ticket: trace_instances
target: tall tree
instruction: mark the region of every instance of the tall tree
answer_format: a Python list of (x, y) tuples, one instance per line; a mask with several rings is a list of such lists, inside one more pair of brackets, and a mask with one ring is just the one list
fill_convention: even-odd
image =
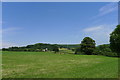
[(81, 43), (81, 50), (80, 48), (81, 52), (83, 52), (88, 55), (91, 55), (93, 52), (95, 48), (95, 41), (91, 38), (89, 37), (85, 37)]
[(112, 51), (117, 53), (120, 58), (120, 25), (117, 25), (115, 29), (110, 35), (110, 47)]

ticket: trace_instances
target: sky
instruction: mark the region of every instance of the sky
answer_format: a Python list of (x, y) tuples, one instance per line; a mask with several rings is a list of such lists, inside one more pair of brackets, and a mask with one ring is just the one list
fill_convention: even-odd
[(96, 45), (107, 44), (109, 43), (109, 35), (114, 29), (118, 23), (118, 7), (117, 2), (3, 2), (2, 5), (2, 31), (0, 31), (1, 34), (2, 32), (2, 40), (3, 46), (1, 47), (20, 46), (24, 46), (30, 44), (41, 43), (60, 44), (80, 44), (84, 37), (90, 37), (96, 41)]

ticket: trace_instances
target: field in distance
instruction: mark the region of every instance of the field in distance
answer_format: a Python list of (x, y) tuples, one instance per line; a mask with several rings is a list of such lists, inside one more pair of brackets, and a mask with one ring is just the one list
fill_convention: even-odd
[(52, 52), (15, 52), (9, 51), (11, 52), (5, 51), (3, 51), (2, 58), (2, 65), (3, 69), (2, 76), (4, 78), (118, 78), (118, 58), (112, 57), (101, 56), (93, 55), (83, 55), (65, 54), (59, 54)]

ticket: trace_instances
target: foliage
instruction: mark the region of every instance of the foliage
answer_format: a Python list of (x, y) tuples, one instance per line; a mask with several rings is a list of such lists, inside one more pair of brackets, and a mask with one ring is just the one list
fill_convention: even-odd
[(59, 50), (59, 49), (57, 45), (53, 45), (53, 50), (55, 53), (60, 51)]
[(79, 44), (58, 44), (58, 47), (61, 48), (66, 48), (71, 49), (76, 48), (80, 46)]
[(79, 54), (81, 52), (80, 47), (77, 47), (74, 54)]
[(85, 53), (81, 51), (81, 47), (77, 47), (75, 50), (75, 53), (73, 54), (77, 54), (84, 55)]
[(113, 50), (110, 49), (110, 45), (108, 44), (102, 44), (104, 45), (100, 45), (96, 47), (93, 53), (95, 55), (102, 55), (107, 56), (116, 57), (117, 55), (117, 53), (111, 51)]
[(33, 51), (37, 52), (44, 51), (53, 51), (58, 52), (59, 50), (57, 46), (56, 44), (56, 46), (52, 44), (48, 44), (40, 43), (36, 43), (38, 44), (29, 45), (22, 47), (14, 47), (4, 48), (1, 50), (6, 51)]
[[(22, 47), (16, 47), (18, 48), (14, 47), (4, 48), (1, 50), (6, 51), (37, 51), (35, 52), (40, 51), (44, 51), (42, 50), (47, 48), (48, 51), (53, 51), (54, 45), (56, 44), (48, 44), (40, 43), (36, 43), (38, 44), (29, 45)], [(61, 48), (65, 48), (70, 50), (75, 51), (75, 48), (81, 46), (78, 44), (57, 44), (57, 47), (63, 49)], [(56, 49), (57, 51), (59, 50), (57, 49)]]
[(88, 55), (91, 55), (93, 52), (95, 48), (95, 42), (92, 38), (88, 37), (85, 37), (81, 43), (81, 47), (80, 48), (81, 52), (83, 52)]
[(120, 25), (117, 25), (117, 26), (114, 31), (110, 34), (110, 47), (112, 51), (117, 53), (120, 58)]

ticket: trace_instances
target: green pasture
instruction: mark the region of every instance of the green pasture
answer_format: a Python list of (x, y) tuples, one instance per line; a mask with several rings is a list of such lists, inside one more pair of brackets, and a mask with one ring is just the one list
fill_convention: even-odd
[(17, 52), (7, 51), (3, 51), (2, 54), (2, 77), (5, 78), (117, 78), (118, 76), (118, 58), (112, 57), (101, 56), (93, 55), (82, 55), (66, 54), (62, 54), (51, 52)]

